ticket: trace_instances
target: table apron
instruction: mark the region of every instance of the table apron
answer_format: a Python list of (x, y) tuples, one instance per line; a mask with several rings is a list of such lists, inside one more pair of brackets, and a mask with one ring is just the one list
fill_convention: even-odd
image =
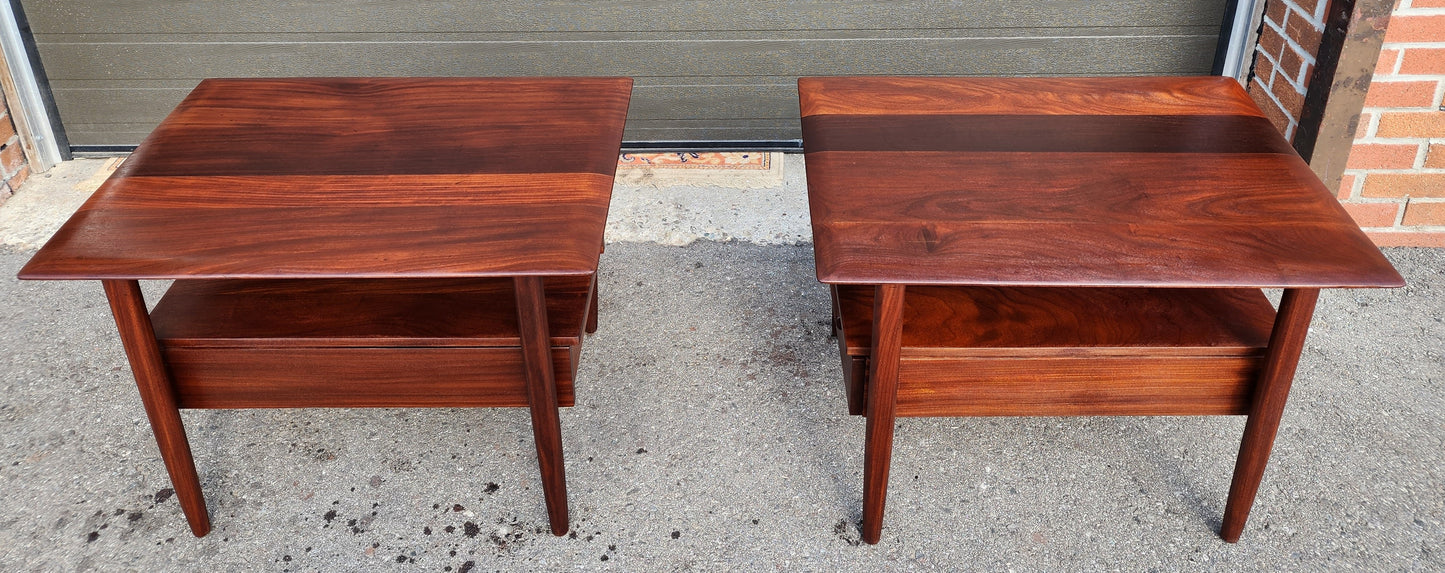
[[(437, 348), (202, 348), (170, 348), (163, 352), (176, 392), (179, 408), (415, 407), (525, 407), (529, 406), (520, 347)], [(580, 346), (551, 348), (559, 406), (570, 406), (574, 403), (573, 382)]]

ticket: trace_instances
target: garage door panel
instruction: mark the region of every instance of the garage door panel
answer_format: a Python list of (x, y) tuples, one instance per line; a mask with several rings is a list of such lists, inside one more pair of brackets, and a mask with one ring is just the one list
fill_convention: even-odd
[[(45, 57), (69, 62), (65, 69), (51, 73), (52, 82), (76, 79), (147, 77), (162, 79), (253, 76), (454, 75), (581, 75), (692, 76), (702, 73), (719, 76), (877, 74), (1012, 75), (1034, 73), (1043, 68), (1081, 74), (1174, 73), (1181, 67), (1208, 68), (1216, 39), (1211, 35), (1172, 36), (988, 37), (877, 38), (852, 40), (794, 39), (632, 41), (628, 42), (509, 42), (417, 43), (410, 42), (61, 44), (50, 45)], [(677, 57), (638, 57), (644, 54), (665, 54)]]
[[(731, 118), (728, 122), (721, 124), (714, 120), (637, 120), (629, 122), (624, 133), (624, 140), (635, 142), (668, 141), (747, 141), (782, 142), (796, 139), (800, 130), (798, 119), (787, 119), (765, 118), (752, 120)], [(80, 137), (90, 140), (116, 138), (136, 142), (143, 140), (156, 126), (155, 122), (140, 123), (77, 123), (66, 125), (73, 137)]]
[(777, 120), (770, 118), (748, 120), (740, 119), (721, 124), (715, 121), (689, 120), (653, 120), (641, 119), (629, 122), (624, 133), (624, 140), (636, 142), (715, 141), (748, 141), (781, 142), (797, 139), (800, 131), (800, 121), (796, 119)]
[(365, 0), (220, 2), (183, 2), (164, 0), (29, 0), (24, 3), (67, 137), (76, 146), (135, 145), (201, 78), (277, 76), (449, 76), (618, 75), (636, 78), (626, 138), (630, 141), (798, 140), (796, 78), (805, 75), (1112, 75), (1205, 74), (1211, 67), (1225, 0), (963, 1), (750, 1), (726, 3), (679, 0), (486, 2)]
[[(672, 119), (737, 119), (751, 115), (771, 121), (782, 119), (796, 119), (799, 114), (795, 84), (773, 84), (699, 85), (691, 83), (675, 84), (661, 83), (651, 85), (640, 85), (634, 89), (634, 100), (629, 112), (629, 118)], [(189, 93), (189, 88), (163, 89), (110, 89), (56, 90), (57, 103), (68, 109), (84, 110), (70, 118), (71, 125), (82, 123), (117, 122), (157, 124), (154, 120), (168, 113)], [(675, 78), (649, 78), (656, 80), (671, 80)]]
[(334, 0), (326, 2), (296, 2), (289, 0), (178, 2), (158, 0), (109, 0), (86, 2), (71, 0), (24, 1), (33, 28), (48, 33), (91, 33), (109, 29), (135, 33), (194, 34), (234, 32), (299, 33), (371, 31), (392, 34), (466, 31), (513, 32), (779, 30), (925, 29), (1071, 27), (1101, 22), (1123, 27), (1219, 24), (1225, 1), (1163, 2), (1155, 0), (1055, 0), (1044, 2), (1018, 2), (1014, 0), (914, 0), (748, 1), (718, 2), (714, 0), (542, 0), (526, 2), (477, 2), (469, 0)]
[(52, 86), (58, 108), (78, 111), (65, 117), (67, 131), (73, 131), (73, 127), (81, 123), (125, 123), (157, 125), (160, 119), (177, 106), (192, 88), (138, 89), (121, 88), (117, 89), (88, 89), (72, 90), (57, 86)]
[[(1213, 25), (1191, 25), (1132, 27), (1091, 25), (1064, 27), (960, 28), (897, 29), (889, 28), (846, 30), (705, 30), (659, 31), (509, 32), (466, 32), (394, 34), (371, 32), (303, 33), (243, 33), (168, 34), (132, 33), (36, 34), (37, 41), (47, 45), (86, 44), (122, 45), (127, 44), (380, 44), (556, 43), (560, 45), (598, 43), (688, 42), (692, 41), (739, 42), (802, 40), (840, 41), (888, 39), (982, 38), (1102, 37), (1107, 36), (1152, 37), (1211, 34), (1217, 31)], [(679, 59), (692, 54), (659, 54)]]
[(80, 123), (66, 124), (67, 134), (71, 136), (72, 140), (78, 138), (84, 141), (93, 141), (102, 143), (90, 143), (84, 145), (99, 146), (133, 146), (146, 138), (154, 129), (158, 122), (133, 123), (108, 123)]

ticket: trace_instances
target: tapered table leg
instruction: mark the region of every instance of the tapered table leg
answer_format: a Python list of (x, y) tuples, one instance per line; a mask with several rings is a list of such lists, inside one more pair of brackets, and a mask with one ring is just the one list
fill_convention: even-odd
[(1302, 350), (1319, 292), (1312, 289), (1288, 289), (1284, 291), (1267, 351), (1265, 365), (1256, 386), (1238, 457), (1220, 532), (1222, 538), (1231, 543), (1237, 542), (1243, 530), (1263, 476)]
[(194, 535), (200, 537), (207, 534), (211, 527), (200, 484), (170, 379), (160, 351), (138, 282), (133, 280), (103, 280), (103, 284), (146, 412), (178, 500)]
[(585, 327), (585, 332), (589, 334), (595, 333), (598, 328), (599, 310), (599, 290), (600, 282), (597, 275), (594, 273), (591, 283), (591, 295), (588, 314)]
[(521, 346), (528, 389), (528, 397), (543, 489), (552, 532), (558, 536), (566, 534), (569, 528), (568, 510), (558, 403), (551, 352), (543, 279), (539, 277), (514, 277)]
[(886, 499), (894, 430), (898, 371), (902, 340), (903, 306), (905, 286), (901, 285), (878, 285), (875, 291), (874, 325), (867, 383), (866, 434), (864, 469), (864, 503), (862, 527), (862, 538), (866, 543), (875, 544), (879, 542)]
[(841, 331), (840, 308), (840, 303), (838, 297), (838, 289), (837, 285), (828, 285), (831, 301), (830, 336), (835, 338), (839, 336)]

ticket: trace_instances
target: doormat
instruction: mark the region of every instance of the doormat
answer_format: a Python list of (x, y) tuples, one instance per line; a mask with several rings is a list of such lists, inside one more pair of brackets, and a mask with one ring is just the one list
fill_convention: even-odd
[(771, 153), (763, 152), (669, 152), (667, 153), (623, 153), (619, 159), (619, 168), (647, 166), (646, 167), (694, 169), (699, 168), (728, 169), (768, 170), (772, 163)]
[(622, 184), (654, 187), (677, 186), (701, 186), (735, 188), (775, 187), (781, 185), (783, 180), (781, 156), (773, 152), (669, 152), (665, 153), (624, 153), (619, 157), (617, 181)]

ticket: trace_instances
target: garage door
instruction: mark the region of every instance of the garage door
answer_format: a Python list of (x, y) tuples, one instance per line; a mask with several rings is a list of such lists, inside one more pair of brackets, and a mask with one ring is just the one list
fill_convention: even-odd
[(1113, 75), (1209, 73), (1225, 8), (1225, 0), (888, 1), (506, 0), (475, 2), (464, 0), (191, 1), (159, 0), (24, 0), (23, 5), (69, 142), (75, 149), (136, 145), (201, 78), (264, 76), (419, 76), (622, 75), (637, 78), (626, 136), (627, 141), (784, 142), (800, 138), (794, 79), (801, 75), (884, 74), (929, 75)]

